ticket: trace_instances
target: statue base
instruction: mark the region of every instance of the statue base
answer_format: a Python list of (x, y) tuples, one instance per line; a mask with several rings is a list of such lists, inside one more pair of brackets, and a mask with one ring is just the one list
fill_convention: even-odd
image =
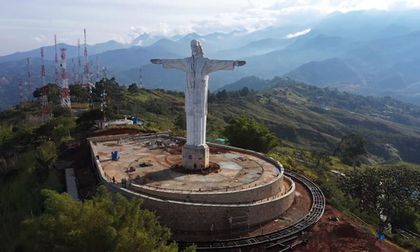
[(205, 144), (200, 146), (184, 145), (182, 149), (182, 164), (185, 169), (190, 170), (201, 170), (205, 169), (209, 167), (209, 147)]

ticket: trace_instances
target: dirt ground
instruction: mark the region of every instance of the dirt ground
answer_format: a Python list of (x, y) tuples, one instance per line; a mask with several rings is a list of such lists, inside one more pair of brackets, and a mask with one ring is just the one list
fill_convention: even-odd
[(374, 251), (385, 251), (387, 252), (402, 251), (385, 241), (378, 241), (375, 236), (365, 229), (359, 224), (347, 217), (341, 212), (329, 205), (327, 205), (323, 216), (318, 223), (313, 226), (306, 234), (299, 238), (299, 240), (307, 239), (307, 243), (296, 246), (293, 251), (306, 252), (312, 252), (316, 251), (331, 252), (343, 251), (347, 252)]

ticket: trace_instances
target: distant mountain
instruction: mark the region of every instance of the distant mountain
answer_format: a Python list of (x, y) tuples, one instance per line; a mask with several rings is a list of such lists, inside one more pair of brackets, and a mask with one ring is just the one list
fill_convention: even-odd
[[(140, 67), (146, 64), (149, 64), (151, 58), (177, 58), (180, 56), (173, 53), (170, 46), (162, 46), (163, 42), (159, 41), (151, 46), (145, 47), (132, 47), (125, 49), (113, 50), (102, 53), (96, 55), (100, 61), (101, 65), (106, 67), (114, 72), (125, 70), (135, 67)], [(156, 44), (160, 42), (160, 45)]]
[(286, 76), (296, 80), (319, 86), (333, 86), (338, 87), (342, 86), (358, 85), (364, 81), (361, 79), (356, 71), (352, 69), (352, 67), (342, 60), (337, 58), (332, 58), (327, 60), (319, 61), (313, 61), (302, 65), (296, 69), (288, 73)]
[[(88, 51), (90, 55), (101, 53), (106, 51), (119, 49), (128, 47), (125, 45), (112, 40), (110, 41), (93, 45), (88, 45)], [(28, 51), (22, 52), (18, 52), (8, 55), (0, 56), (0, 63), (7, 62), (15, 61), (28, 58), (40, 58), (40, 48), (39, 48)], [(67, 48), (67, 58), (78, 57), (78, 47), (73, 45), (63, 44), (65, 43), (60, 43), (56, 45), (58, 49), (58, 53), (60, 56), (60, 48)], [(44, 56), (46, 60), (54, 60), (55, 50), (54, 45), (44, 46)], [(80, 55), (83, 56), (83, 46), (81, 44)]]
[(226, 50), (222, 50), (214, 53), (214, 57), (221, 57), (240, 58), (266, 54), (273, 51), (283, 49), (287, 46), (293, 43), (294, 39), (278, 39), (269, 38), (251, 42), (244, 46), (237, 48), (230, 49)]
[(148, 33), (142, 33), (131, 42), (131, 45), (136, 46), (147, 46), (151, 45), (157, 41), (166, 37), (162, 36), (155, 36)]
[(371, 40), (387, 38), (406, 34), (415, 31), (419, 29), (420, 17), (418, 10), (390, 11), (368, 10), (370, 11), (355, 11), (344, 13), (337, 12), (329, 15), (320, 21), (317, 26), (313, 28), (313, 32), (321, 34), (327, 34), (331, 36), (337, 36), (354, 41), (362, 41), (366, 42)]
[(286, 74), (286, 76), (309, 83), (321, 86), (333, 86), (360, 93), (374, 95), (389, 95), (403, 99), (415, 101), (420, 104), (420, 96), (419, 92), (407, 92), (407, 90), (417, 90), (420, 80), (420, 76), (418, 68), (420, 60), (420, 55), (413, 52), (420, 51), (420, 30), (405, 35), (388, 38), (380, 39), (361, 44), (340, 55), (340, 58), (332, 58), (304, 64)]
[[(171, 71), (150, 65), (150, 58), (182, 58), (190, 56), (190, 39), (198, 39), (203, 43), (205, 57), (218, 59), (246, 60), (248, 64), (233, 71), (223, 71), (210, 75), (210, 89), (215, 90), (248, 76), (254, 76), (261, 79), (268, 79), (277, 76), (289, 77), (319, 86), (335, 87), (348, 91), (372, 95), (389, 95), (396, 98), (420, 104), (420, 76), (419, 72), (420, 52), (420, 10), (412, 11), (357, 11), (345, 13), (334, 13), (320, 19), (310, 17), (294, 24), (285, 23), (280, 26), (273, 26), (251, 32), (242, 30), (225, 33), (217, 32), (206, 34), (191, 33), (184, 35), (179, 34), (171, 37), (157, 36), (146, 33), (141, 34), (130, 44), (125, 45), (114, 41), (88, 46), (91, 69), (95, 74), (97, 58), (99, 69), (106, 68), (108, 75), (117, 77), (122, 83), (127, 84), (139, 81), (139, 67), (143, 68), (144, 82), (146, 86), (168, 88), (178, 90), (183, 90), (185, 80), (181, 72)], [(35, 85), (39, 84), (39, 49), (26, 51), (0, 57), (0, 79), (5, 79), (9, 86), (17, 86), (18, 81), (24, 79), (27, 70), (24, 61), (28, 56), (32, 58), (33, 81)], [(68, 49), (68, 66), (70, 77), (73, 72), (74, 58), (77, 54), (77, 47), (69, 45), (59, 44)], [(54, 46), (45, 46), (45, 52), (48, 75), (53, 71)], [(14, 101), (18, 100), (18, 94), (2, 85), (0, 91), (14, 97)], [(8, 102), (2, 104), (14, 104)]]
[(241, 79), (230, 84), (224, 86), (219, 89), (220, 90), (233, 91), (239, 90), (245, 87), (249, 88), (248, 89), (257, 91), (266, 89), (267, 88), (272, 84), (272, 82), (267, 80), (261, 79), (257, 77), (253, 76), (248, 76), (250, 77), (245, 77)]

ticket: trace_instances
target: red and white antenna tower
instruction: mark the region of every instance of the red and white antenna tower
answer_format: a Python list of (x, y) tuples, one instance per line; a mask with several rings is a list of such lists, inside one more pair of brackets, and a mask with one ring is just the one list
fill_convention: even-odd
[(60, 65), (61, 69), (61, 106), (67, 108), (71, 108), (70, 94), (70, 90), (69, 90), (67, 73), (66, 60), (66, 50), (65, 48), (61, 48), (61, 61)]
[(41, 82), (42, 86), (45, 86), (46, 84), (46, 78), (45, 80), (46, 74), (45, 64), (44, 53), (44, 49), (45, 48), (41, 47), (41, 76)]
[(46, 79), (45, 81), (46, 75), (45, 63), (44, 54), (44, 49), (45, 48), (41, 47), (41, 80), (42, 84), (41, 91), (41, 114), (42, 120), (43, 122), (47, 122), (49, 119), (48, 96), (48, 87), (46, 84)]
[(55, 82), (58, 86), (59, 82), (59, 74), (58, 59), (57, 42), (56, 35), (54, 35), (54, 44), (55, 54), (54, 58), (55, 66)]
[(29, 56), (27, 59), (27, 70), (28, 86), (27, 86), (29, 93), (30, 93), (32, 89), (32, 81), (31, 68), (31, 64)]

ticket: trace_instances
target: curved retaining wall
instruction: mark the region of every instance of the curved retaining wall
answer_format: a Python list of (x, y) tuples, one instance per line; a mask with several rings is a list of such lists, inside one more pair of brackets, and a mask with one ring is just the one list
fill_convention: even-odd
[[(122, 187), (116, 184), (111, 183), (109, 179), (104, 172), (99, 162), (96, 158), (92, 146), (92, 141), (100, 141), (100, 139), (93, 138), (88, 140), (91, 146), (92, 162), (98, 171), (99, 178), (111, 191), (120, 192), (129, 197), (140, 197), (143, 201), (143, 206), (148, 209), (156, 212), (160, 216), (160, 221), (172, 229), (178, 231), (197, 232), (207, 232), (224, 231), (245, 228), (267, 222), (276, 218), (290, 207), (294, 200), (295, 183), (290, 179), (283, 176), (283, 167), (276, 161), (260, 153), (222, 145), (208, 144), (217, 147), (224, 148), (251, 154), (259, 157), (275, 165), (280, 171), (280, 179), (275, 181), (282, 181), (288, 184), (288, 191), (284, 194), (277, 197), (273, 196), (267, 197), (263, 200), (249, 203), (233, 203), (237, 193), (247, 194), (247, 191), (221, 193), (214, 197), (221, 199), (220, 197), (227, 197), (223, 204), (216, 202), (190, 202), (182, 200), (186, 195), (179, 195), (169, 198), (169, 194), (165, 193), (166, 197), (160, 198), (159, 195), (151, 195), (147, 193), (137, 192)], [(236, 225), (237, 220), (241, 221), (242, 225)], [(203, 195), (198, 196), (200, 199)], [(244, 227), (243, 223), (247, 224)], [(179, 198), (180, 200), (173, 200)], [(158, 135), (155, 136), (163, 137)]]
[(253, 184), (248, 186), (250, 187), (239, 190), (232, 191), (202, 192), (192, 192), (172, 190), (167, 190), (134, 184), (135, 183), (130, 184), (129, 188), (136, 192), (145, 194), (163, 199), (169, 199), (188, 202), (209, 203), (248, 203), (253, 202), (274, 196), (283, 190), (283, 175), (279, 175), (276, 179), (269, 183), (257, 186)]

